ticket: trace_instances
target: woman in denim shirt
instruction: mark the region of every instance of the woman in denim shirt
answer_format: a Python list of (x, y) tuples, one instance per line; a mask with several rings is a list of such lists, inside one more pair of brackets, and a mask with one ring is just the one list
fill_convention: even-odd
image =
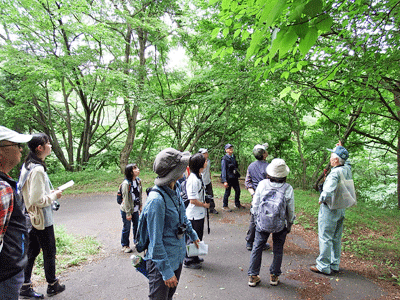
[(179, 199), (175, 190), (175, 183), (182, 175), (187, 167), (190, 156), (190, 152), (181, 152), (171, 148), (167, 148), (159, 153), (156, 158), (153, 166), (153, 170), (158, 176), (155, 180), (155, 186), (149, 194), (141, 216), (141, 218), (146, 218), (150, 242), (145, 257), (147, 261), (147, 269), (149, 280), (149, 299), (172, 299), (177, 287), (182, 267), (182, 263), (186, 253), (185, 240), (185, 234), (198, 245), (199, 239), (185, 215), (185, 207), (181, 200)]

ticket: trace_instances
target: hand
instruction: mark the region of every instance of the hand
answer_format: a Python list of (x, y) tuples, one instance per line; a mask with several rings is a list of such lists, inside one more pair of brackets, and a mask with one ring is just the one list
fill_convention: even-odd
[(164, 281), (166, 286), (169, 288), (174, 288), (178, 285), (178, 281), (175, 275), (169, 279)]
[(228, 188), (228, 184), (229, 183), (225, 182), (223, 184), (225, 188)]
[(199, 248), (199, 245), (200, 241), (198, 238), (197, 240), (193, 242), (197, 249)]
[(61, 198), (62, 194), (62, 190), (55, 190), (54, 192), (56, 193), (57, 199)]
[(208, 209), (210, 207), (210, 203), (205, 203), (203, 204), (204, 208)]
[(132, 216), (126, 216), (126, 220), (131, 221), (132, 220)]

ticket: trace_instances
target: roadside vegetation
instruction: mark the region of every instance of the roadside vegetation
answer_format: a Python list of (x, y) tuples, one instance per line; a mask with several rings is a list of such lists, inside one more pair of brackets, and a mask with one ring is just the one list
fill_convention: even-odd
[[(400, 229), (398, 225), (400, 210), (389, 208), (382, 208), (380, 203), (372, 203), (363, 199), (362, 197), (358, 197), (358, 205), (346, 210), (345, 228), (342, 243), (344, 252), (359, 259), (370, 261), (382, 274), (380, 279), (387, 280), (395, 284), (400, 285), (400, 236)], [(110, 193), (113, 197), (124, 177), (119, 171), (90, 170), (78, 172), (61, 172), (51, 175), (51, 179), (55, 187), (71, 180), (75, 180), (75, 185), (65, 191), (64, 195), (71, 194), (94, 193)], [(57, 270), (61, 270), (81, 262), (83, 257), (95, 254), (99, 246), (96, 242), (88, 237), (82, 240), (77, 240), (66, 234), (64, 229), (58, 228), (57, 236), (58, 262)], [(313, 191), (306, 191), (295, 188), (296, 213), (297, 217), (296, 224), (300, 225), (306, 229), (318, 232), (318, 194)], [(155, 174), (149, 170), (141, 170), (140, 178), (142, 179), (144, 189), (153, 185)], [(214, 174), (213, 179), (213, 186), (216, 199), (221, 199), (224, 192), (223, 186), (219, 184), (219, 174)], [(242, 203), (251, 203), (251, 198), (247, 190), (242, 190), (241, 199)], [(68, 253), (74, 253), (73, 259), (68, 257)], [(80, 246), (81, 243), (88, 246)]]

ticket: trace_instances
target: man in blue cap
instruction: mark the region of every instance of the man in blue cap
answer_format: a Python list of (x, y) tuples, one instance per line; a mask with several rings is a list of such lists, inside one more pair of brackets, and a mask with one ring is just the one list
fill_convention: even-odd
[(240, 175), (238, 171), (238, 164), (233, 153), (234, 152), (232, 144), (226, 144), (225, 149), (226, 155), (224, 155), (221, 161), (221, 181), (224, 185), (225, 189), (223, 200), (223, 210), (229, 212), (231, 211), (228, 205), (228, 199), (230, 195), (232, 186), (235, 191), (235, 206), (240, 209), (245, 207), (240, 204), (240, 192), (239, 179)]
[(316, 265), (309, 267), (311, 271), (328, 275), (339, 272), (339, 267), (341, 252), (341, 240), (343, 229), (343, 225), (345, 214), (345, 209), (330, 209), (329, 207), (334, 200), (335, 193), (342, 174), (345, 179), (352, 179), (352, 175), (350, 163), (347, 160), (349, 156), (347, 149), (343, 147), (340, 141), (334, 149), (326, 149), (331, 152), (330, 163), (332, 168), (323, 185), (323, 189), (319, 199), (320, 208), (318, 218), (318, 225), (319, 247), (320, 253), (316, 261)]

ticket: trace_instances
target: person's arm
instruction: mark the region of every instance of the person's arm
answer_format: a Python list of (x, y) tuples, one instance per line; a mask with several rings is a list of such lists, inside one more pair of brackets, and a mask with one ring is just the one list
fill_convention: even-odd
[(149, 239), (150, 243), (148, 247), (152, 249), (152, 260), (156, 265), (162, 276), (164, 281), (170, 279), (175, 276), (174, 271), (171, 266), (169, 260), (167, 253), (164, 246), (163, 239), (164, 227), (165, 221), (166, 205), (161, 195), (157, 194), (154, 199), (148, 199), (148, 201), (151, 200), (147, 212), (147, 228), (149, 235)]
[(58, 197), (58, 190), (54, 191), (49, 194), (46, 191), (46, 175), (44, 170), (42, 166), (34, 168), (31, 172), (31, 174), (28, 179), (29, 183), (29, 200), (30, 204), (39, 208), (49, 207)]
[(332, 196), (333, 198), (339, 180), (339, 176), (337, 172), (338, 170), (337, 168), (333, 168), (327, 177), (325, 181), (323, 186), (323, 190), (320, 195), (319, 200), (319, 204), (326, 203), (332, 201)]
[(245, 187), (249, 192), (251, 196), (253, 196), (255, 192), (255, 191), (252, 184), (252, 180), (249, 170), (249, 168), (248, 168), (246, 173), (245, 182)]
[(222, 183), (226, 183), (227, 182), (226, 175), (227, 170), (226, 169), (226, 163), (225, 159), (222, 159), (221, 162), (221, 181)]
[(296, 217), (295, 216), (295, 212), (294, 195), (294, 191), (292, 186), (290, 186), (286, 189), (285, 196), (287, 203), (287, 210), (286, 214), (287, 218), (287, 223), (288, 232), (292, 231), (291, 230), (291, 227), (293, 224)]
[(3, 238), (5, 234), (7, 227), (13, 211), (13, 207), (11, 204), (13, 200), (13, 191), (11, 187), (9, 185), (1, 183), (0, 186), (0, 252), (1, 252), (3, 245)]
[(121, 186), (122, 198), (123, 196), (123, 201), (121, 205), (121, 210), (123, 210), (126, 214), (126, 218), (128, 221), (131, 220), (132, 216), (132, 213), (134, 209), (133, 201), (131, 192), (130, 191), (130, 183), (126, 180), (124, 180)]

